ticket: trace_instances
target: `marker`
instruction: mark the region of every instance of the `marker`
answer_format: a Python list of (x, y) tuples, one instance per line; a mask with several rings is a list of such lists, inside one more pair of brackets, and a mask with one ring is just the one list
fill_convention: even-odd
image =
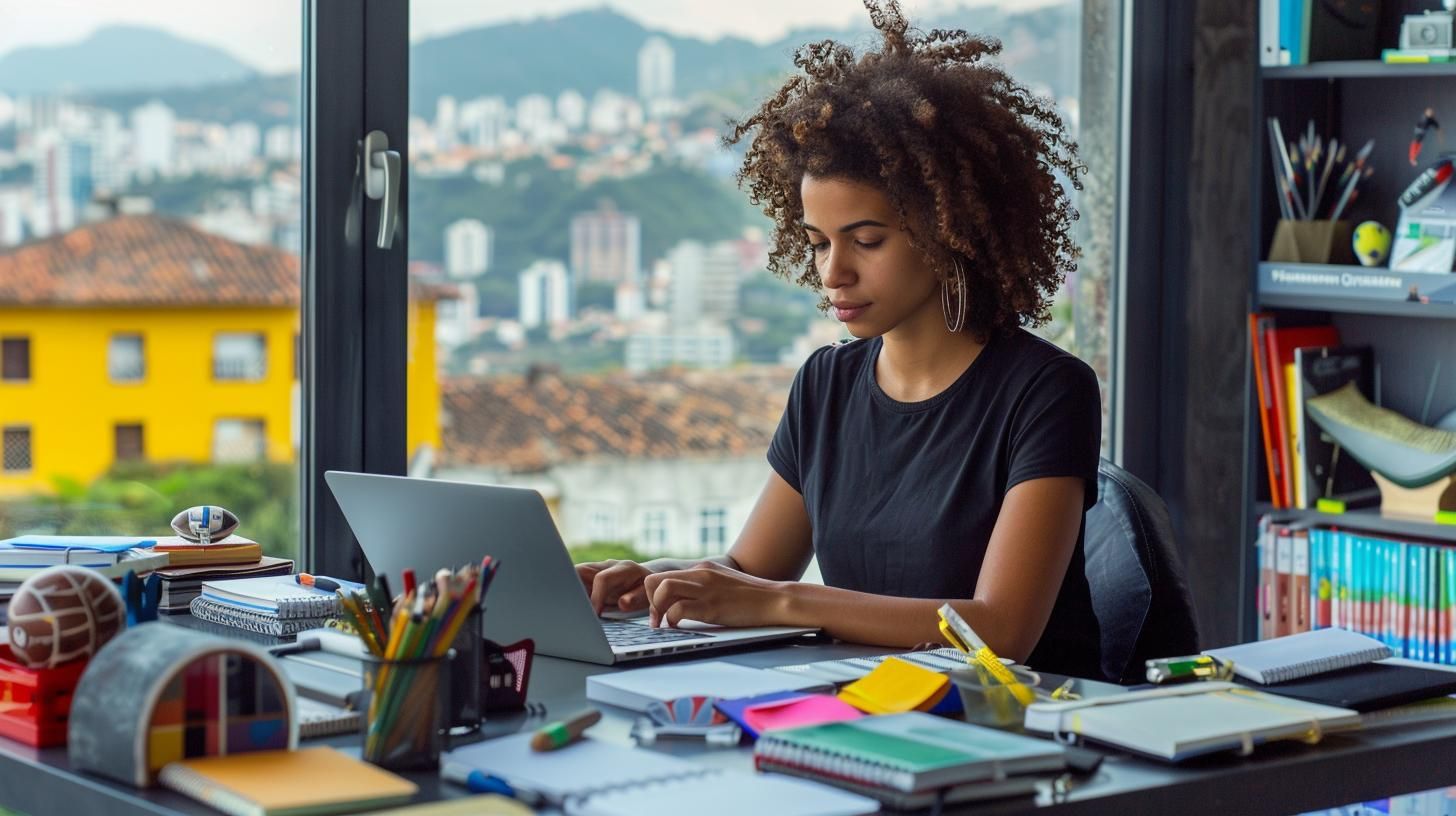
[(339, 583), (326, 577), (316, 576), (306, 573), (298, 573), (295, 577), (296, 582), (302, 585), (325, 591), (333, 592), (337, 591), (341, 588)]
[(562, 721), (551, 723), (536, 731), (531, 740), (530, 745), (533, 751), (547, 751), (554, 750), (574, 742), (582, 736), (586, 729), (595, 724), (601, 719), (601, 711), (594, 709), (590, 709), (580, 714)]

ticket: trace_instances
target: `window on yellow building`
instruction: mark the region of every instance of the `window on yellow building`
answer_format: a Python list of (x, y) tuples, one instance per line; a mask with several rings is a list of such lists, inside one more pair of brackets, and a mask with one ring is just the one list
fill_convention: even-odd
[(266, 373), (266, 340), (262, 333), (220, 333), (215, 335), (213, 358), (214, 378), (218, 380), (241, 381), (253, 381), (263, 379)]
[(145, 374), (144, 347), (143, 337), (137, 334), (119, 334), (111, 336), (108, 348), (108, 370), (111, 381), (118, 383), (143, 381)]
[(21, 337), (0, 338), (0, 380), (11, 381), (27, 381), (31, 378), (30, 369), (30, 345), (29, 338)]
[(19, 473), (31, 471), (32, 467), (31, 432), (29, 426), (8, 426), (3, 429), (3, 443), (0, 443), (0, 469), (8, 473)]
[(233, 463), (262, 461), (265, 457), (266, 449), (265, 421), (259, 419), (220, 419), (215, 422), (213, 438), (213, 461), (217, 463)]
[(144, 458), (144, 436), (143, 425), (138, 423), (130, 424), (116, 424), (115, 429), (115, 460), (119, 462), (140, 460)]

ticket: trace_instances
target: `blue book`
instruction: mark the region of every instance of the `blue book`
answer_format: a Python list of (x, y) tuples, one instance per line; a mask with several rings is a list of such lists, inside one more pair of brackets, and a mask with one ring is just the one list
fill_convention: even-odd
[(121, 552), (135, 548), (154, 547), (158, 540), (154, 537), (63, 535), (29, 535), (0, 540), (0, 546), (30, 549), (59, 550), (87, 550), (101, 552)]

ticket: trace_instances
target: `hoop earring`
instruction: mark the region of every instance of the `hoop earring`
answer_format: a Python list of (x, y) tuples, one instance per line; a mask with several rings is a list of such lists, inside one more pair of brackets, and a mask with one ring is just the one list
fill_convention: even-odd
[[(966, 282), (964, 272), (959, 259), (954, 260), (956, 271), (952, 279), (944, 281), (942, 287), (942, 304), (947, 330), (953, 333), (958, 332), (964, 327), (966, 314)], [(956, 302), (953, 316), (951, 301), (953, 296)], [(955, 289), (954, 297), (950, 290)]]

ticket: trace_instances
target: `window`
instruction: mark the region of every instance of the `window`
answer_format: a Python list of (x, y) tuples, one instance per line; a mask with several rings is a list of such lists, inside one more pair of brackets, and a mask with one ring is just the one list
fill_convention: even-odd
[(588, 518), (588, 539), (593, 542), (610, 542), (619, 540), (620, 534), (618, 519), (619, 515), (615, 508), (601, 507), (592, 510)]
[(3, 471), (7, 473), (23, 473), (31, 471), (33, 466), (32, 457), (32, 451), (31, 428), (22, 426), (11, 426), (3, 428), (3, 464)]
[(266, 371), (266, 345), (264, 336), (260, 333), (219, 333), (214, 337), (213, 366), (214, 379), (225, 381), (256, 381), (264, 378)]
[(30, 342), (28, 338), (15, 337), (0, 338), (0, 380), (9, 381), (29, 381), (31, 377), (30, 348)]
[[(751, 505), (770, 470), (762, 458), (797, 368), (814, 349), (845, 336), (843, 325), (816, 310), (818, 295), (766, 274), (770, 225), (732, 180), (744, 147), (722, 148), (724, 118), (741, 118), (794, 69), (787, 54), (808, 38), (803, 29), (858, 45), (867, 39), (868, 18), (856, 2), (828, 15), (792, 2), (755, 15), (711, 15), (696, 4), (619, 0), (599, 9), (582, 0), (562, 0), (558, 15), (541, 19), (526, 5), (487, 0), (466, 7), (448, 0), (412, 0), (410, 7), (410, 181), (406, 223), (412, 292), (408, 345), (410, 360), (435, 359), (439, 376), (433, 383), (410, 382), (408, 458), (438, 478), (531, 485), (544, 478), (559, 487), (563, 517), (589, 520), (592, 508), (628, 493), (637, 507), (688, 507), (673, 542), (657, 509), (639, 516), (638, 546), (648, 554), (666, 546), (720, 552), (739, 532), (725, 509)], [(1007, 43), (999, 62), (1031, 92), (1053, 99), (1088, 168), (1083, 192), (1068, 189), (1084, 251), (1076, 272), (1056, 296), (1045, 336), (1090, 362), (1102, 385), (1106, 409), (1115, 397), (1111, 333), (1116, 324), (1122, 99), (1122, 0), (1004, 3), (993, 11), (979, 3), (902, 0), (917, 28), (966, 29)], [(489, 45), (509, 35), (564, 44), (558, 52), (514, 55), (509, 72), (489, 70)], [(455, 58), (473, 45), (481, 69), (468, 71)], [(1114, 428), (1103, 432), (1104, 450), (1112, 450)], [(694, 214), (717, 213), (709, 224)]]
[(726, 510), (720, 507), (704, 508), (699, 511), (699, 554), (703, 556), (710, 556), (722, 554), (727, 551), (727, 535)]
[(668, 512), (662, 508), (643, 511), (641, 534), (639, 541), (639, 548), (644, 555), (666, 555), (668, 548), (668, 531), (669, 527)]
[(223, 419), (215, 422), (213, 437), (212, 460), (217, 463), (240, 463), (261, 461), (265, 458), (267, 449), (264, 420)]
[(144, 445), (143, 426), (138, 422), (128, 424), (117, 424), (114, 429), (115, 443), (115, 460), (121, 462), (142, 460), (144, 456)]
[(138, 334), (118, 334), (112, 336), (108, 347), (108, 369), (111, 382), (141, 382), (145, 376), (144, 346), (142, 336)]

